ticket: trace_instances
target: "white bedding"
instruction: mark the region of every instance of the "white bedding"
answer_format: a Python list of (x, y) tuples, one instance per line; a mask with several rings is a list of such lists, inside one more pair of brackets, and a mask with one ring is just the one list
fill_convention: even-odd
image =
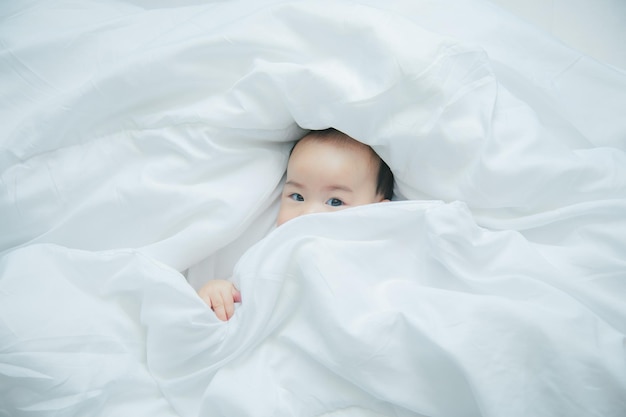
[[(281, 1), (183, 2), (174, 7), (144, 2), (59, 1), (6, 2), (0, 10), (0, 416), (370, 416), (622, 416), (626, 414), (626, 153), (626, 72), (564, 45), (559, 40), (485, 1)], [(374, 147), (395, 172), (397, 201), (299, 218), (275, 229), (276, 204), (289, 148), (306, 130), (333, 126)], [(207, 279), (233, 276), (244, 297), (231, 321), (220, 323), (193, 291)]]

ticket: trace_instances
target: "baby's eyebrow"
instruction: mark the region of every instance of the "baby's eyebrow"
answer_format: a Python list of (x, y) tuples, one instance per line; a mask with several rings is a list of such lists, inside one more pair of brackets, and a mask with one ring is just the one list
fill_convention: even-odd
[(300, 188), (303, 188), (303, 185), (297, 182), (292, 180), (289, 180), (285, 182), (285, 185), (289, 185)]
[(353, 192), (353, 191), (350, 187), (342, 185), (332, 185), (325, 188), (330, 191), (340, 191)]

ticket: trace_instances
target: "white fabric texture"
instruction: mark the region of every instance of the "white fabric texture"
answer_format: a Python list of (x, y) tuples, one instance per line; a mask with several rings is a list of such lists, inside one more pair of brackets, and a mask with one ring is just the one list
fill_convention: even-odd
[[(563, 416), (622, 416), (626, 414), (626, 159), (626, 72), (585, 55), (490, 3), (476, 0), (306, 1), (157, 2), (52, 0), (2, 3), (0, 13), (0, 417), (9, 416)], [(333, 126), (372, 146), (392, 168), (396, 178), (396, 201), (303, 217), (274, 228), (279, 193), (290, 146), (307, 131)], [(208, 279), (231, 277), (242, 290), (242, 301), (230, 322), (220, 322), (193, 290)]]

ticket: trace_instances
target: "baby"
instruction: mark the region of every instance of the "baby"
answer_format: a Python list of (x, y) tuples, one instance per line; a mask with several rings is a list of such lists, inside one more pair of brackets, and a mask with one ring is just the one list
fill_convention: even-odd
[[(312, 131), (296, 143), (289, 157), (286, 180), (281, 197), (277, 225), (277, 227), (292, 219), (305, 214), (337, 211), (347, 208), (390, 200), (393, 193), (394, 178), (390, 168), (375, 152), (372, 148), (359, 142), (337, 130), (331, 128), (326, 130)], [(197, 293), (212, 308), (219, 319), (224, 321), (230, 319), (234, 313), (234, 303), (241, 302), (241, 294), (231, 281), (215, 279), (208, 282)]]

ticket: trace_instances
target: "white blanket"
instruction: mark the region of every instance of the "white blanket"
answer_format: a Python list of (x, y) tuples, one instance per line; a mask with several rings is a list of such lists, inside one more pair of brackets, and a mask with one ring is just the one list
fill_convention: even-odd
[[(279, 1), (187, 2), (175, 7), (140, 7), (144, 2), (57, 1), (3, 3), (0, 12), (0, 416), (300, 416), (338, 415), (431, 416), (623, 416), (626, 412), (626, 122), (626, 72), (588, 57), (487, 2), (475, 1)], [(299, 218), (275, 229), (276, 202), (290, 146), (307, 130), (333, 126), (374, 147), (395, 172), (397, 201)], [(222, 324), (193, 291), (207, 279), (233, 277), (244, 297), (232, 320)]]

